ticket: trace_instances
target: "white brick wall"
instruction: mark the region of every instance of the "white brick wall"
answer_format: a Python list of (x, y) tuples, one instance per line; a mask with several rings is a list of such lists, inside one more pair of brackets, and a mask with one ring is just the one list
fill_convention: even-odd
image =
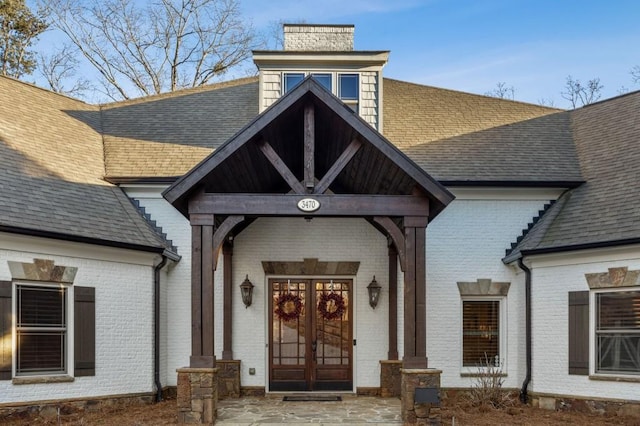
[[(127, 189), (129, 196), (136, 198), (147, 211), (173, 242), (182, 258), (180, 262), (170, 267), (167, 274), (167, 280), (162, 281), (162, 314), (161, 341), (165, 343), (161, 345), (161, 381), (163, 386), (175, 386), (177, 382), (176, 368), (188, 366), (191, 353), (191, 246), (191, 230), (188, 220), (183, 216), (165, 200), (160, 195), (163, 188), (150, 189), (146, 188), (142, 190), (135, 188)], [(216, 281), (221, 283), (222, 277), (216, 274)]]
[[(607, 272), (608, 268), (619, 267), (627, 267), (631, 270), (640, 270), (640, 250), (636, 247), (628, 250), (611, 250), (603, 249), (589, 253), (584, 253), (580, 256), (566, 255), (546, 256), (532, 259), (532, 289), (533, 299), (532, 303), (533, 333), (533, 377), (531, 388), (533, 392), (640, 401), (639, 383), (593, 380), (586, 376), (568, 375), (568, 292), (590, 290), (584, 274)], [(595, 315), (592, 309), (589, 316)]]
[(0, 403), (45, 400), (56, 398), (75, 398), (147, 392), (153, 392), (153, 314), (151, 309), (153, 300), (153, 262), (156, 256), (123, 250), (43, 239), (23, 237), (0, 233), (0, 280), (12, 280), (7, 261), (13, 261), (30, 263), (36, 258), (52, 260), (58, 265), (78, 268), (73, 286), (87, 286), (96, 288), (96, 377), (78, 377), (71, 383), (13, 385), (11, 381), (0, 381)]
[[(234, 286), (238, 287), (247, 273), (255, 286), (253, 306), (245, 310), (238, 294), (234, 293), (234, 357), (242, 360), (242, 385), (261, 386), (266, 383), (268, 331), (266, 327), (266, 297), (267, 281), (261, 264), (261, 260), (280, 261), (301, 261), (305, 258), (318, 258), (322, 261), (361, 261), (358, 274), (354, 281), (356, 296), (354, 303), (355, 318), (354, 337), (358, 341), (354, 351), (354, 375), (356, 386), (378, 386), (380, 373), (379, 360), (386, 359), (388, 347), (388, 331), (386, 326), (388, 315), (388, 259), (386, 238), (365, 221), (361, 219), (329, 219), (315, 218), (310, 223), (301, 218), (289, 219), (263, 218), (255, 222), (236, 238), (234, 249)], [(380, 303), (374, 311), (368, 304), (368, 295), (366, 287), (374, 276), (383, 287)], [(256, 368), (256, 376), (248, 375), (248, 368)], [(219, 302), (215, 308), (218, 312), (223, 309)]]
[(450, 204), (427, 228), (427, 352), (430, 367), (442, 369), (442, 387), (467, 387), (472, 383), (472, 379), (460, 377), (462, 367), (461, 314), (461, 300), (457, 286), (458, 281), (471, 282), (481, 278), (489, 278), (495, 281), (512, 282), (507, 299), (507, 354), (505, 387), (519, 387), (524, 377), (524, 280), (510, 268), (504, 265), (501, 261), (509, 244), (518, 236), (548, 199), (534, 200), (515, 200), (507, 198), (467, 199), (461, 197)]

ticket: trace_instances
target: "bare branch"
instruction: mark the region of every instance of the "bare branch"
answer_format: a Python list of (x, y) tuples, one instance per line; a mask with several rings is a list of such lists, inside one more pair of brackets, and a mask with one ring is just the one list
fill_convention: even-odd
[(565, 89), (561, 93), (562, 97), (570, 102), (572, 107), (573, 108), (590, 104), (597, 101), (601, 98), (601, 92), (604, 87), (600, 82), (600, 78), (595, 78), (588, 81), (586, 85), (581, 84), (581, 82), (570, 75), (566, 79)]
[(631, 69), (630, 74), (631, 74), (633, 83), (640, 84), (640, 65), (636, 65)]
[[(94, 89), (91, 83), (88, 79), (82, 78), (76, 78), (77, 70), (79, 63), (77, 50), (69, 45), (65, 45), (59, 50), (51, 54), (45, 54), (41, 53), (38, 57), (39, 66), (38, 71), (46, 80), (51, 90), (71, 96), (82, 97), (88, 91)], [(72, 81), (72, 85), (68, 87), (68, 81)]]
[(160, 93), (205, 84), (247, 60), (256, 43), (256, 37), (253, 29), (241, 16), (238, 0), (160, 0), (150, 3), (131, 0), (39, 0), (50, 9), (55, 17), (55, 25), (66, 34), (88, 61), (102, 76), (102, 84), (111, 96), (115, 94), (120, 98)]
[(513, 86), (507, 86), (505, 82), (498, 82), (495, 89), (484, 93), (487, 96), (495, 97), (497, 98), (514, 100), (515, 96), (515, 90)]

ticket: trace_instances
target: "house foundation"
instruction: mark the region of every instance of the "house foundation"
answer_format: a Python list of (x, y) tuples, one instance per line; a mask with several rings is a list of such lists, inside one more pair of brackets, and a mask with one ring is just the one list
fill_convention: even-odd
[(441, 370), (431, 369), (401, 369), (401, 411), (402, 419), (405, 425), (441, 425), (440, 400), (440, 384)]
[(177, 395), (178, 417), (178, 424), (199, 424), (214, 425), (217, 414), (218, 389), (217, 378), (218, 368), (181, 368), (177, 369), (178, 377)]

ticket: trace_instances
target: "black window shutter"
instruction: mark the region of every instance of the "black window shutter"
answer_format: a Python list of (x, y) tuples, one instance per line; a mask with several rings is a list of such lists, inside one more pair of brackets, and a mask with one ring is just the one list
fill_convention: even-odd
[[(10, 336), (12, 332), (12, 325), (11, 321), (12, 317), (12, 305), (11, 301), (12, 291), (12, 286), (10, 281), (0, 281), (0, 337), (5, 336)], [(12, 342), (10, 338), (0, 338), (0, 380), (11, 380), (12, 370)]]
[(74, 286), (74, 327), (75, 337), (74, 335), (75, 376), (95, 376), (95, 288), (89, 287), (80, 287)]
[(589, 375), (589, 291), (577, 291), (575, 292), (569, 292), (569, 374), (578, 375)]

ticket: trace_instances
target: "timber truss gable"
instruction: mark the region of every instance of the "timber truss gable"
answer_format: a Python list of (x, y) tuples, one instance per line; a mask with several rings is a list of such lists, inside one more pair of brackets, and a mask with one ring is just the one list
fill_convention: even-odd
[[(414, 163), (348, 107), (309, 76), (163, 193), (164, 197), (189, 219), (192, 227), (192, 350), (191, 367), (205, 367), (215, 365), (213, 353), (213, 272), (217, 267), (218, 253), (232, 254), (231, 239), (258, 217), (359, 217), (367, 220), (387, 237), (405, 275), (405, 366), (426, 368), (425, 281), (425, 229), (428, 223), (453, 200), (452, 194)], [(225, 313), (225, 347), (222, 353), (231, 355), (229, 322)], [(225, 281), (225, 294), (230, 283)]]

